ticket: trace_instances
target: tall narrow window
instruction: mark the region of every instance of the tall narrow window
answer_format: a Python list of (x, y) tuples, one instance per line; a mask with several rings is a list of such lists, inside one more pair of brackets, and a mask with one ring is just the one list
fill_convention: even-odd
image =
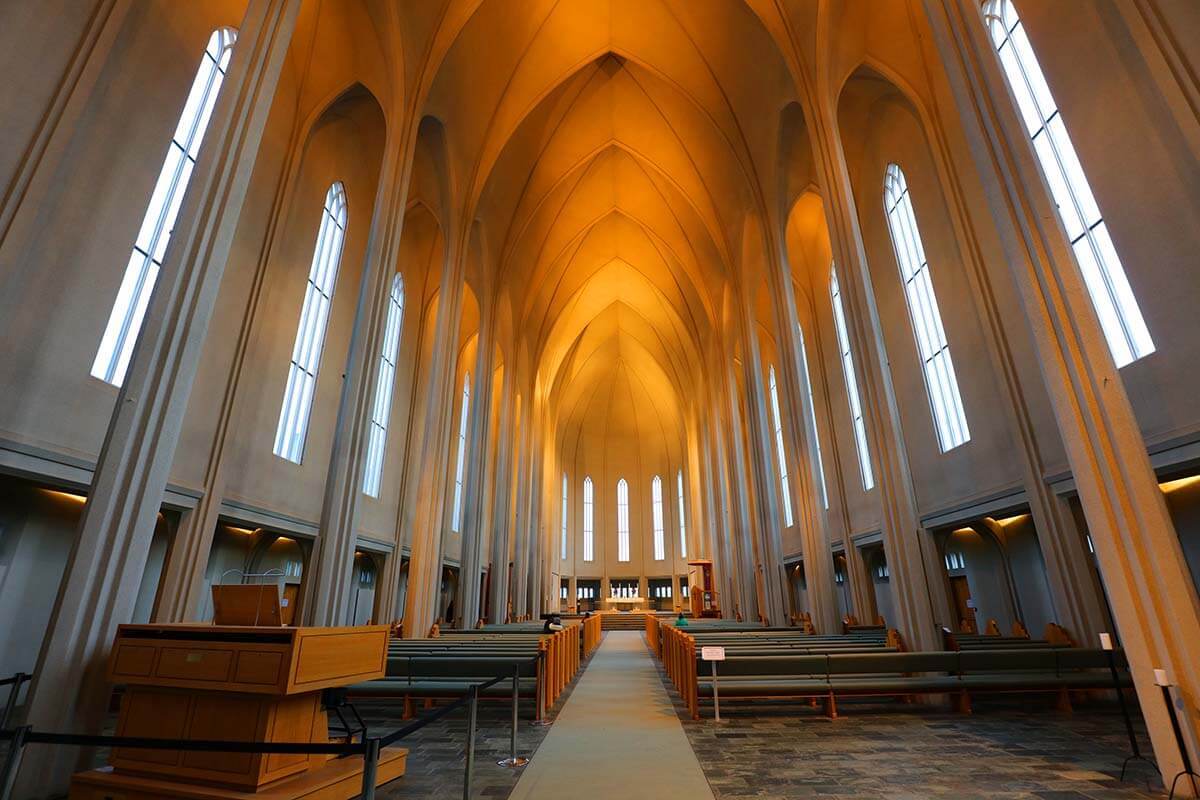
[(833, 312), (848, 400), (853, 426), (862, 483), (864, 490), (870, 490), (875, 486), (866, 432), (862, 406), (859, 394), (857, 380), (837, 274), (835, 265), (831, 270), (830, 288)]
[(594, 562), (594, 488), (592, 479), (588, 476), (584, 478), (582, 503), (583, 509), (583, 562)]
[(91, 370), (92, 375), (114, 385), (122, 384), (195, 162), (229, 63), (237, 31), (231, 28), (220, 28), (211, 35), (170, 144), (147, 208)]
[(467, 429), (470, 401), (470, 373), (464, 375), (460, 415), (460, 421), (458, 437), (458, 450), (455, 474), (455, 485), (452, 512), (452, 524), (451, 528), (453, 532), (461, 532), (465, 455), (467, 440)]
[(1119, 368), (1155, 351), (1155, 347), (1066, 128), (1014, 6), (1010, 0), (986, 0), (983, 5), (984, 17), (1004, 71), (1070, 241), (1115, 362)]
[(398, 272), (393, 279), (380, 354), (378, 375), (369, 434), (363, 482), (363, 492), (372, 497), (379, 497), (383, 468), (387, 433), (403, 315), (403, 278)]
[(627, 481), (622, 478), (617, 482), (617, 522), (618, 544), (618, 562), (630, 562), (630, 540), (628, 507), (629, 503), (629, 494)]
[(903, 285), (910, 318), (923, 368), (924, 377), (941, 451), (945, 452), (968, 441), (970, 436), (956, 375), (933, 286), (928, 261), (917, 224), (905, 176), (899, 166), (893, 163), (887, 167), (884, 182), (884, 198), (888, 224)]
[(677, 474), (678, 514), (678, 519), (680, 542), (680, 557), (687, 558), (687, 541), (685, 519), (684, 484), (682, 470), (679, 470)]
[(825, 509), (829, 508), (827, 489), (823, 468), (822, 454), (815, 410), (815, 403), (803, 330), (798, 323), (797, 328), (799, 337), (800, 351), (804, 373), (803, 377), (808, 400), (808, 412), (814, 438), (813, 442), (816, 456), (816, 466), (823, 505)]
[(568, 551), (568, 481), (566, 472), (562, 474), (561, 536), (560, 547), (562, 560), (566, 560)]
[(665, 551), (665, 529), (662, 480), (660, 476), (655, 475), (652, 481), (652, 506), (653, 528), (654, 560), (664, 560), (666, 556)]
[(776, 449), (777, 453), (779, 478), (780, 482), (785, 526), (789, 527), (793, 525), (793, 518), (788, 471), (776, 377), (774, 367), (770, 365), (768, 375), (768, 384)]
[(297, 463), (301, 463), (327, 323), (330, 313), (347, 221), (346, 197), (342, 184), (336, 181), (327, 192), (307, 283), (274, 444), (274, 454)]

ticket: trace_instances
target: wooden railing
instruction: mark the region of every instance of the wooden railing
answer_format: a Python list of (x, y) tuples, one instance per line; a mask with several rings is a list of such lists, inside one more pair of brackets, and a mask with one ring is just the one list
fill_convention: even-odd
[(657, 627), (655, 634), (660, 644), (660, 655), (665, 671), (687, 706), (689, 713), (693, 719), (699, 719), (697, 675), (695, 669), (696, 647), (694, 637), (671, 625), (661, 623), (655, 620)]
[(602, 637), (602, 623), (599, 615), (592, 615), (592, 616), (584, 618), (581, 624), (582, 632), (582, 652), (584, 656), (590, 655), (599, 645)]
[(645, 629), (647, 644), (656, 657), (661, 659), (661, 646), (659, 632), (660, 623), (656, 616), (652, 615), (645, 615)]

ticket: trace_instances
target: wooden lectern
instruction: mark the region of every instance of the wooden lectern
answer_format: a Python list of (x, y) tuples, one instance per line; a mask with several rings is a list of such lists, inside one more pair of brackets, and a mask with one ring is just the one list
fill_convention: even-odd
[[(108, 665), (109, 681), (125, 685), (116, 732), (120, 736), (208, 740), (328, 743), (328, 719), (322, 702), (322, 690), (385, 676), (388, 627), (303, 628), (198, 624), (120, 625)], [(308, 800), (347, 800), (360, 794), (363, 764), (361, 756), (250, 754), (117, 748), (111, 754), (109, 767), (74, 775), (70, 789), (70, 800), (211, 800), (304, 798)], [(407, 750), (394, 746), (382, 752), (376, 779), (380, 785), (404, 774)]]

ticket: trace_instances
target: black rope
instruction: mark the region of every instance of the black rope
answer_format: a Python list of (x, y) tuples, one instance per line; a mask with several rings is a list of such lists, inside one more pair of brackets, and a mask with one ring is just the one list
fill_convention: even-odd
[[(159, 750), (181, 750), (203, 752), (266, 754), (323, 754), (343, 756), (364, 754), (367, 746), (365, 742), (338, 744), (324, 744), (293, 742), (240, 742), (236, 741), (175, 739), (40, 732), (29, 728), (24, 737), (25, 744), (49, 744), (91, 747), (116, 747)], [(467, 703), (472, 691), (477, 693), (511, 677), (511, 675), (501, 675), (481, 684), (471, 685), (465, 695), (381, 739), (381, 746), (387, 746), (437, 720)], [(0, 730), (0, 741), (12, 741), (16, 736), (17, 730)], [(31, 676), (16, 676), (0, 681), (0, 685), (22, 682)]]
[(32, 679), (32, 674), (18, 673), (11, 677), (0, 680), (0, 686), (10, 685), (23, 683)]

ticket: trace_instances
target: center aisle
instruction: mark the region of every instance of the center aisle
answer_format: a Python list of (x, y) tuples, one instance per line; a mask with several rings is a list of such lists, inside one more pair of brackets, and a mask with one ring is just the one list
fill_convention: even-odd
[(511, 794), (510, 800), (561, 798), (584, 796), (637, 800), (641, 798), (702, 800), (714, 798), (639, 631), (609, 631), (558, 715), (550, 731)]

